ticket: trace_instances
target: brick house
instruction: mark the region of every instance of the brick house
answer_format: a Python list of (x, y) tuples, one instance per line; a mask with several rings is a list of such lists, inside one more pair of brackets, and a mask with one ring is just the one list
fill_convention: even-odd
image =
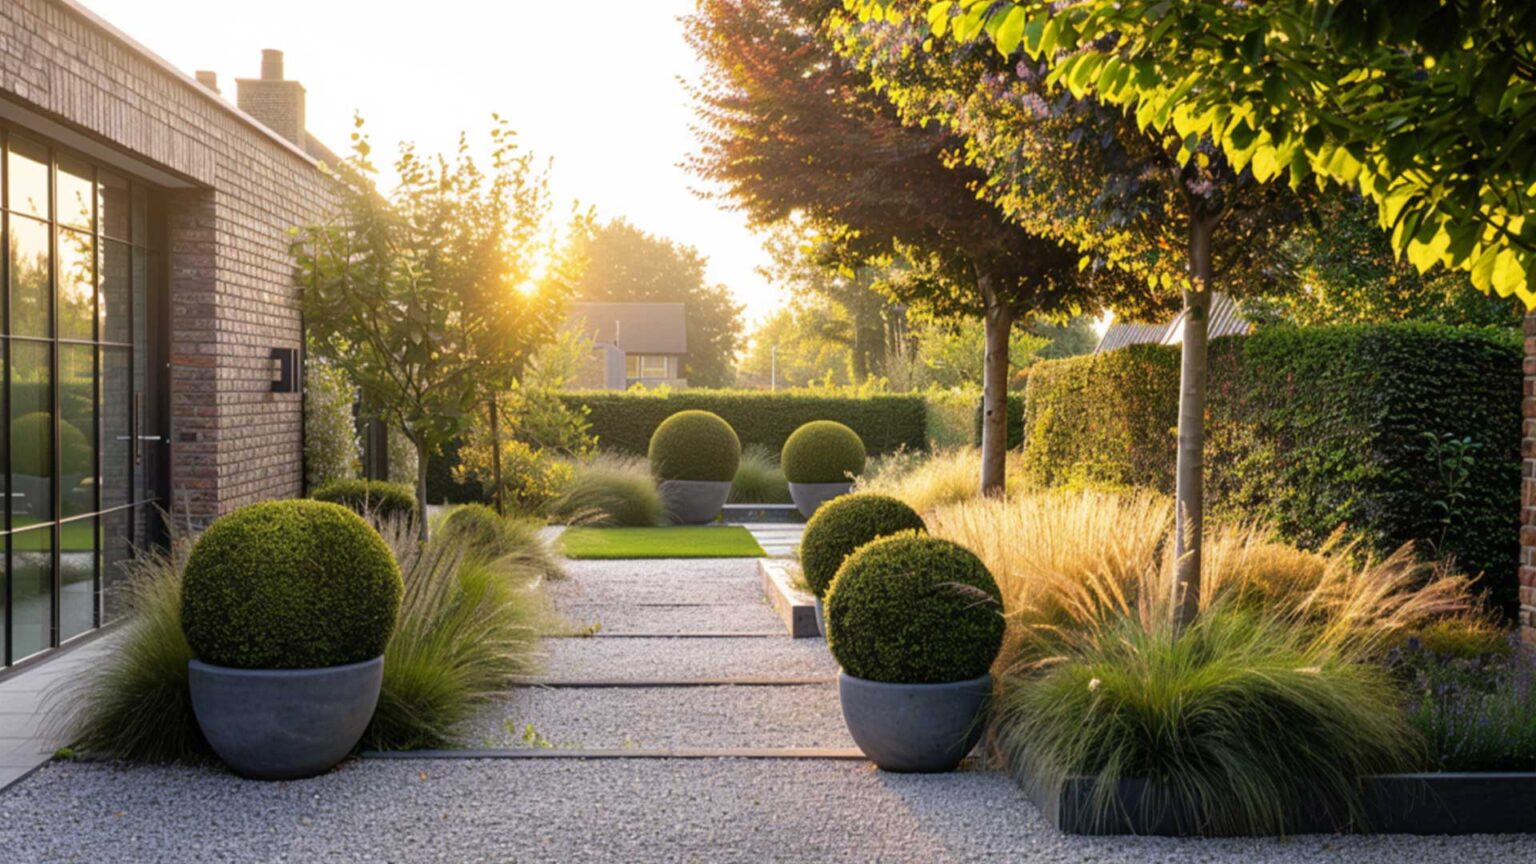
[(5, 238), (0, 283), (8, 300), (0, 331), (5, 372), (0, 390), (0, 483), (5, 483), (3, 617), (0, 621), (0, 671), (91, 632), (112, 618), (115, 566), (133, 546), (157, 541), (157, 507), (199, 524), (248, 502), (301, 494), (303, 417), (298, 382), (303, 335), (287, 229), (323, 216), (335, 192), (319, 162), (335, 158), (305, 131), (304, 88), (284, 79), (282, 54), (265, 51), (259, 78), (238, 80), (233, 104), (220, 94), (212, 74), (190, 78), (72, 0), (6, 0), (0, 4), (0, 214)]

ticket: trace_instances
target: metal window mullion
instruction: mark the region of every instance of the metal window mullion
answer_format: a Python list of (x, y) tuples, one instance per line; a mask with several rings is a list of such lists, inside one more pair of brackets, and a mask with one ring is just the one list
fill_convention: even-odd
[(0, 127), (0, 160), (6, 160), (6, 165), (0, 165), (0, 206), (7, 207), (0, 221), (0, 239), (4, 246), (4, 253), (0, 255), (0, 321), (5, 335), (3, 342), (3, 366), (0, 371), (5, 377), (0, 384), (0, 400), (3, 404), (5, 422), (0, 423), (0, 452), (7, 463), (0, 468), (5, 478), (3, 526), (7, 533), (1, 554), (6, 556), (0, 563), (4, 565), (3, 608), (5, 637), (0, 646), (0, 669), (12, 665), (11, 645), (13, 641), (12, 586), (14, 580), (11, 554), (12, 496), (14, 491), (10, 470), (11, 361), (10, 290), (10, 246), (11, 216), (9, 212), (9, 131)]
[(49, 273), (50, 365), (50, 391), (52, 407), (52, 441), (50, 486), (52, 491), (52, 525), (48, 528), (51, 539), (51, 573), (52, 591), (50, 617), (52, 631), (46, 647), (57, 647), (61, 633), (60, 612), (61, 577), (59, 548), (60, 544), (61, 492), (60, 471), (61, 453), (59, 375), (60, 368), (59, 347), (57, 340), (59, 325), (58, 295), (59, 285), (59, 248), (62, 230), (56, 210), (58, 187), (58, 160), (56, 147), (48, 146), (49, 187), (47, 195), (49, 219), (50, 254)]

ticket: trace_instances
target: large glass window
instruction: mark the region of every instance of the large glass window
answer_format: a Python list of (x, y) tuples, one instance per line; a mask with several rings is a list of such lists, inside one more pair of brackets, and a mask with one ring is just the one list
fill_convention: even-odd
[(121, 611), (110, 588), (143, 534), (154, 506), (141, 436), (151, 353), (148, 345), (153, 269), (151, 190), (42, 139), (0, 124), (0, 226), (6, 243), (0, 269), (0, 362), (4, 362), (0, 391), (0, 533), (4, 533), (0, 578), (0, 666), (16, 663), (101, 626)]

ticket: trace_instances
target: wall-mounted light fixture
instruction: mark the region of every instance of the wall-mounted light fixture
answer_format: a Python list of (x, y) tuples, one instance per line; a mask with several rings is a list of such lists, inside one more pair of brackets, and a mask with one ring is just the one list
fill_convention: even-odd
[(271, 390), (275, 393), (298, 393), (300, 389), (298, 374), (299, 351), (295, 348), (272, 348), (270, 358), (278, 363), (278, 377), (271, 382)]

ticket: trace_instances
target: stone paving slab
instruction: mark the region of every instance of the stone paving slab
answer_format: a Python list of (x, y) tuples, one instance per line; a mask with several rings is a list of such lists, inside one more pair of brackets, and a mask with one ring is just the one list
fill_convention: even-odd
[(564, 862), (571, 861), (674, 862), (989, 862), (1118, 864), (1122, 862), (1297, 864), (1316, 862), (1508, 862), (1536, 860), (1536, 837), (1449, 838), (1317, 836), (1271, 839), (1072, 838), (1051, 831), (1011, 781), (997, 774), (891, 775), (849, 761), (651, 760), (418, 762), (361, 760), (316, 779), (273, 784), (239, 780), (218, 769), (54, 763), (0, 797), (0, 846), (7, 864), (110, 861), (116, 864), (205, 861), (239, 864), (262, 862)]
[(807, 639), (785, 639), (746, 638), (694, 639), (679, 638), (577, 639), (547, 640), (543, 645), (547, 656), (541, 668), (542, 677), (562, 679), (689, 678), (762, 677), (800, 677), (834, 675), (838, 668), (823, 642)]
[(855, 747), (842, 719), (835, 684), (788, 687), (701, 687), (680, 691), (674, 688), (638, 689), (524, 689), (484, 713), (464, 740), (471, 747), (538, 747), (598, 749), (637, 748)]

